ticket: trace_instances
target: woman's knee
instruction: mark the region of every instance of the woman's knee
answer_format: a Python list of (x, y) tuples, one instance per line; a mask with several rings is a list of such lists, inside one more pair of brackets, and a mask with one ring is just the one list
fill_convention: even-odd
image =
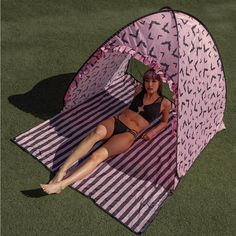
[(89, 159), (97, 164), (98, 164), (105, 160), (109, 157), (109, 154), (107, 149), (103, 147), (102, 147), (98, 149), (92, 153)]
[(106, 137), (107, 133), (107, 130), (105, 126), (101, 124), (100, 124), (96, 126), (96, 128), (92, 133), (92, 135), (94, 135), (98, 137), (98, 139), (102, 139)]

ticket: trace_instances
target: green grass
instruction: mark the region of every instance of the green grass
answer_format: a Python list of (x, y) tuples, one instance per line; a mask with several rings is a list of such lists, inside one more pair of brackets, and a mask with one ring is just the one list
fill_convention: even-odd
[(2, 39), (1, 102), (2, 114), (1, 133), (2, 137), (1, 164), (2, 235), (133, 235), (130, 231), (116, 220), (100, 209), (89, 199), (68, 187), (62, 194), (36, 198), (28, 198), (20, 192), (24, 190), (38, 188), (40, 183), (46, 183), (49, 178), (49, 172), (38, 161), (11, 142), (11, 138), (33, 127), (57, 114), (63, 107), (63, 97), (74, 74), (88, 58), (105, 40), (122, 27), (140, 16), (156, 11), (167, 5), (175, 9), (186, 11), (199, 19), (206, 25), (216, 41), (220, 51), (225, 71), (227, 86), (227, 104), (224, 120), (227, 129), (217, 134), (202, 152), (180, 184), (173, 195), (164, 206), (157, 217), (144, 234), (147, 235), (236, 235), (235, 222), (236, 199), (235, 176), (236, 139), (235, 135), (236, 125), (235, 118), (236, 90), (235, 23), (236, 1), (153, 1), (136, 0), (108, 1), (80, 1), (44, 0), (32, 1), (2, 0)]

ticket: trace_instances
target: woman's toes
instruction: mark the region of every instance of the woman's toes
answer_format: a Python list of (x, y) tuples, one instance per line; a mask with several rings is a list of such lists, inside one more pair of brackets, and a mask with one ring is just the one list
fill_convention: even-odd
[(56, 183), (52, 184), (40, 184), (40, 185), (43, 189), (44, 191), (48, 193), (48, 194), (59, 193), (63, 190), (61, 183)]
[(45, 184), (40, 184), (41, 187), (44, 191), (45, 189)]

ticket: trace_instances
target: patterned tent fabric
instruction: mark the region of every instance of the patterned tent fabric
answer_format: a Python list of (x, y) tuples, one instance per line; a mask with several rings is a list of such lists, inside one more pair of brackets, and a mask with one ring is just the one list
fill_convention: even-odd
[(129, 60), (131, 56), (146, 65), (155, 69), (163, 72), (162, 80), (168, 83), (170, 89), (173, 93), (173, 100), (176, 108), (175, 133), (178, 134), (177, 152), (177, 169), (179, 177), (184, 176), (192, 165), (195, 160), (213, 137), (218, 132), (225, 129), (223, 118), (226, 102), (226, 86), (223, 65), (215, 42), (206, 27), (198, 20), (192, 16), (182, 12), (164, 8), (159, 12), (142, 17), (134, 21), (117, 32), (95, 52), (81, 68), (78, 72), (67, 91), (64, 100), (65, 110), (71, 107), (94, 94), (97, 88), (99, 91), (103, 86), (117, 77), (124, 75), (126, 72)]
[[(225, 129), (223, 118), (226, 102), (226, 86), (223, 65), (215, 42), (206, 27), (196, 18), (186, 13), (168, 8), (164, 8), (157, 12), (144, 16), (123, 27), (113, 35), (95, 51), (79, 70), (67, 90), (64, 99), (64, 106), (62, 111), (54, 117), (12, 139), (19, 147), (28, 152), (51, 171), (56, 171), (82, 139), (88, 135), (96, 126), (99, 122), (111, 116), (118, 114), (130, 104), (133, 98), (134, 90), (139, 83), (127, 71), (130, 59), (133, 58), (154, 69), (161, 74), (162, 81), (168, 84), (173, 96), (173, 101), (167, 128), (158, 135), (155, 139), (148, 141), (138, 138), (129, 150), (102, 163), (87, 177), (70, 186), (92, 199), (100, 207), (134, 232), (142, 234), (155, 217), (164, 203), (173, 192), (181, 179), (185, 175), (201, 152), (218, 131)], [(98, 142), (86, 156), (72, 167), (70, 172), (81, 164), (103, 142)], [(159, 123), (161, 117), (152, 123), (148, 129)], [(143, 130), (139, 137), (147, 130)]]

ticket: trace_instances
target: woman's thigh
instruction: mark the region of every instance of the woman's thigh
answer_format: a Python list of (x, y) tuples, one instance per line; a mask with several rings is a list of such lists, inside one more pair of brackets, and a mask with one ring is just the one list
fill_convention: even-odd
[(100, 148), (102, 147), (106, 149), (108, 153), (108, 157), (115, 155), (117, 155), (124, 152), (130, 148), (134, 142), (135, 138), (130, 132), (125, 132), (123, 133), (117, 134), (111, 137), (107, 142), (103, 144)]
[(107, 119), (100, 122), (100, 123), (96, 126), (101, 125), (105, 126), (107, 132), (105, 137), (102, 139), (107, 139), (111, 137), (113, 133), (115, 126), (114, 128), (115, 124), (115, 120), (113, 116), (111, 117), (110, 117)]

